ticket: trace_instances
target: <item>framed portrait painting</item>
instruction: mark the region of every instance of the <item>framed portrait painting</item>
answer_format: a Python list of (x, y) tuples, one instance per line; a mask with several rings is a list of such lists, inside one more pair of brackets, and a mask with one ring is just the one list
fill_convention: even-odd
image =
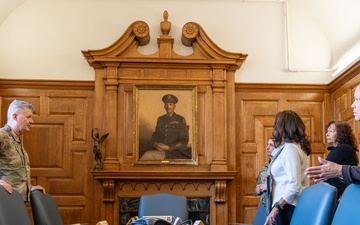
[(135, 85), (134, 88), (134, 140), (135, 164), (186, 164), (197, 165), (196, 142), (196, 131), (197, 91), (195, 85)]

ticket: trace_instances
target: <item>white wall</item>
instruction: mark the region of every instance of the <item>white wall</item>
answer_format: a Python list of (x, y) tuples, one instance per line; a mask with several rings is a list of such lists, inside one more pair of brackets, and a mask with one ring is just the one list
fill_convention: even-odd
[[(273, 1), (257, 1), (247, 2), (231, 0), (215, 1), (158, 0), (160, 1), (146, 0), (141, 1), (135, 0), (27, 0), (9, 15), (0, 26), (0, 78), (11, 79), (44, 79), (67, 80), (94, 80), (94, 70), (89, 66), (81, 53), (81, 50), (104, 48), (116, 41), (130, 24), (137, 20), (142, 20), (148, 24), (150, 28), (151, 41), (149, 45), (141, 48), (141, 52), (148, 53), (155, 52), (157, 47), (156, 40), (161, 34), (159, 25), (163, 18), (164, 9), (169, 12), (169, 20), (172, 24), (170, 35), (175, 38), (174, 50), (180, 54), (189, 54), (190, 50), (181, 44), (181, 30), (184, 24), (191, 21), (199, 23), (218, 46), (227, 51), (234, 52), (241, 52), (249, 55), (244, 64), (236, 74), (236, 82), (285, 83), (308, 83), (325, 84), (331, 82), (330, 72), (323, 72), (317, 69), (327, 68), (333, 65), (331, 51), (327, 39), (314, 21), (295, 3), (289, 3), (288, 15), (290, 26), (289, 38), (290, 36), (290, 65), (287, 60), (285, 3)], [(288, 72), (289, 67), (294, 71), (308, 71), (306, 72)]]

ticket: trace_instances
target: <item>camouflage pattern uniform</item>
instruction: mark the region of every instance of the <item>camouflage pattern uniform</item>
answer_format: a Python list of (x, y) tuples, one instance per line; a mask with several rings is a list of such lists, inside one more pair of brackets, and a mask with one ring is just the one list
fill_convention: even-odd
[(165, 159), (187, 158), (191, 158), (191, 154), (184, 154), (184, 150), (186, 153), (189, 137), (188, 128), (184, 117), (175, 113), (170, 117), (166, 114), (158, 118), (156, 127), (152, 137), (151, 142), (153, 144), (156, 142), (160, 143), (164, 143), (170, 147), (169, 151), (165, 151)]
[[(267, 176), (269, 164), (270, 161), (269, 161), (265, 163), (264, 164), (261, 168), (259, 174), (257, 178), (257, 185), (260, 184), (266, 184), (267, 182)], [(263, 206), (266, 206), (266, 191), (264, 191), (259, 194), (260, 196), (260, 201)], [(257, 195), (256, 192), (255, 195)]]
[(19, 191), (25, 201), (29, 201), (31, 187), (30, 180), (30, 167), (29, 158), (25, 150), (22, 145), (20, 137), (6, 124), (4, 127), (0, 129), (0, 179), (5, 181), (11, 185), (13, 189)]

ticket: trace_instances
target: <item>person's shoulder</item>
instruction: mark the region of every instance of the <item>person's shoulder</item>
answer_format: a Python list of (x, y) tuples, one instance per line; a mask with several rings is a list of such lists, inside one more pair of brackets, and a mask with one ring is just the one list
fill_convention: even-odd
[(185, 118), (183, 116), (178, 114), (174, 113), (174, 117), (178, 120), (182, 120)]
[[(288, 154), (292, 154), (294, 152), (304, 152), (301, 149), (301, 147), (299, 143), (290, 142), (286, 142), (284, 146), (284, 149), (287, 155)], [(293, 150), (291, 151), (289, 151), (289, 150)], [(287, 152), (286, 150), (288, 150)]]
[(293, 142), (285, 142), (284, 144), (284, 148), (298, 148), (298, 144)]
[(0, 128), (0, 136), (8, 135), (8, 132), (5, 127), (1, 127), (3, 128)]
[(345, 151), (352, 151), (350, 152), (355, 151), (357, 151), (349, 144), (340, 144), (333, 149), (336, 150), (334, 149), (338, 150)]
[(269, 162), (265, 162), (262, 166), (260, 170), (267, 170), (269, 166)]
[(167, 115), (165, 114), (160, 116), (159, 115), (158, 119), (166, 119), (167, 117)]
[(1, 149), (4, 142), (5, 143), (6, 143), (10, 141), (11, 139), (12, 141), (12, 137), (11, 134), (4, 128), (6, 127), (2, 127), (1, 129), (0, 127), (0, 143)]
[(348, 148), (353, 149), (353, 148), (350, 144), (344, 143), (342, 144), (340, 144), (336, 147)]

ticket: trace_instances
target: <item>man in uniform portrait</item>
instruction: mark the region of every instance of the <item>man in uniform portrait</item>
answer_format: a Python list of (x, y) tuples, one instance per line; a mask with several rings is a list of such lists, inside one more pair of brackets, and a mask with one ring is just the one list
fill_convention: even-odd
[(167, 113), (159, 117), (158, 117), (156, 125), (155, 130), (150, 141), (149, 148), (139, 160), (153, 160), (176, 159), (191, 159), (191, 149), (188, 145), (189, 139), (189, 134), (188, 127), (186, 121), (184, 117), (180, 115), (175, 113), (176, 105), (178, 99), (175, 95), (167, 94), (162, 97), (162, 101), (164, 102), (164, 108)]

